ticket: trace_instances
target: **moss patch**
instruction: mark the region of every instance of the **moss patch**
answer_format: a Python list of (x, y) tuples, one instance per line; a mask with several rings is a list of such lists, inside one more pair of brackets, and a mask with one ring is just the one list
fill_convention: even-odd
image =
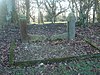
[(52, 41), (55, 40), (62, 40), (67, 39), (68, 33), (64, 33), (62, 34), (56, 34), (50, 37), (51, 42)]
[(34, 42), (41, 42), (46, 40), (48, 38), (44, 35), (31, 35), (31, 41)]
[(31, 41), (34, 42), (41, 42), (46, 40), (53, 41), (59, 40), (63, 40), (67, 39), (68, 35), (68, 33), (64, 33), (62, 34), (57, 34), (53, 35), (50, 37), (48, 37), (44, 35), (38, 35), (34, 34), (36, 35), (30, 35), (29, 33), (30, 38), (31, 36)]
[(96, 54), (85, 55), (77, 56), (68, 57), (58, 58), (53, 58), (41, 60), (36, 60), (30, 61), (26, 61), (14, 62), (15, 63), (11, 65), (14, 66), (21, 66), (19, 67), (30, 66), (35, 65), (40, 63), (49, 64), (57, 62), (55, 63), (64, 62), (66, 61), (69, 62), (77, 60), (82, 60), (90, 58), (100, 58), (100, 54), (98, 53)]
[(9, 57), (9, 64), (13, 64), (14, 62), (14, 50), (16, 46), (14, 41), (13, 41), (10, 46), (9, 54), (10, 52)]

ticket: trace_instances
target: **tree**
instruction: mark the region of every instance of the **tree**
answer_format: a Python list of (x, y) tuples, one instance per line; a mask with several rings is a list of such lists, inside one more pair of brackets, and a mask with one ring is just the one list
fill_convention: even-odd
[(41, 0), (35, 0), (37, 5), (38, 11), (38, 24), (43, 23), (43, 15), (40, 9), (41, 9), (41, 4), (44, 2)]
[(27, 23), (30, 23), (30, 0), (25, 0), (26, 10), (26, 15)]
[(12, 10), (13, 12), (12, 7), (12, 0), (6, 0), (7, 12), (6, 18), (8, 23), (11, 23), (12, 15)]
[(29, 15), (30, 17), (30, 12), (29, 14), (30, 10), (30, 1), (28, 0), (23, 0), (19, 1), (19, 0), (17, 2), (17, 10), (19, 21), (20, 29), (21, 41), (24, 42), (28, 42), (29, 38), (28, 34), (27, 33), (27, 24), (29, 23), (30, 19)]
[(100, 22), (100, 0), (97, 0), (97, 8), (96, 13), (97, 17), (97, 21)]
[(16, 0), (16, 8), (19, 20), (21, 16), (26, 16), (26, 17), (27, 21), (26, 19), (27, 23), (30, 23), (30, 0)]
[[(47, 12), (48, 17), (47, 15), (47, 20), (49, 17), (49, 20), (53, 23), (55, 23), (56, 19), (57, 16), (62, 13), (66, 11), (68, 8), (67, 9), (62, 7), (61, 2), (65, 0), (45, 0), (44, 4)], [(58, 5), (57, 6), (57, 4), (58, 4)], [(59, 6), (59, 7), (58, 8), (58, 6)]]
[(6, 17), (6, 20), (8, 24), (11, 23), (12, 23), (16, 24), (18, 20), (17, 12), (16, 11), (15, 0), (4, 0), (4, 1), (6, 8), (6, 15), (5, 13)]
[(97, 0), (94, 0), (93, 9), (93, 24), (95, 21), (95, 16), (96, 18), (95, 14), (96, 16), (97, 4)]
[[(91, 7), (93, 6), (93, 2), (94, 0), (72, 0), (70, 1), (70, 0), (68, 0), (70, 2), (70, 8), (71, 8), (71, 10), (74, 10), (74, 12), (77, 11), (76, 13), (79, 13), (79, 18), (77, 20), (79, 20), (79, 24), (81, 24), (82, 27), (86, 27), (86, 25), (88, 25), (89, 12), (91, 10)], [(73, 9), (74, 8), (74, 9)]]
[(4, 24), (6, 21), (7, 10), (6, 3), (3, 1), (1, 1), (0, 8), (0, 27), (1, 29), (1, 24), (3, 28)]

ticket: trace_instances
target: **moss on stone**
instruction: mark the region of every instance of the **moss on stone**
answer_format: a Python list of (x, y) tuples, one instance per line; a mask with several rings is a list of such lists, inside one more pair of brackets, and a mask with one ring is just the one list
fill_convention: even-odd
[(68, 35), (68, 33), (63, 33), (61, 34), (57, 34), (53, 35), (50, 37), (48, 37), (44, 35), (35, 35), (37, 34), (33, 35), (28, 35), (31, 37), (31, 41), (34, 42), (41, 42), (46, 40), (53, 41), (59, 40), (63, 40), (67, 39)]
[(14, 62), (14, 50), (16, 46), (14, 41), (13, 41), (10, 46), (9, 53), (9, 64), (13, 64)]
[(65, 61), (69, 62), (77, 60), (83, 60), (89, 58), (100, 58), (100, 53), (96, 53), (98, 54), (91, 54), (87, 55), (73, 56), (69, 57), (57, 58), (53, 58), (40, 60), (26, 61), (13, 62), (15, 63), (13, 64), (11, 65), (13, 66), (18, 66), (22, 67), (35, 65), (40, 63), (49, 64), (54, 63), (65, 62)]
[(40, 41), (41, 42), (46, 40), (48, 38), (44, 35), (31, 35), (31, 41), (34, 42), (39, 42)]
[(62, 40), (67, 39), (68, 33), (64, 33), (62, 34), (56, 34), (50, 37), (51, 42), (52, 41), (55, 40)]

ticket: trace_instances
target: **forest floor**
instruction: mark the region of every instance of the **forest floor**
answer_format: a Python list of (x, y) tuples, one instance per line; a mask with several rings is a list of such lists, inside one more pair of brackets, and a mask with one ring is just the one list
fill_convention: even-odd
[[(15, 61), (19, 61), (32, 60), (38, 60), (52, 58), (67, 57), (74, 56), (85, 55), (90, 54), (99, 53), (99, 50), (97, 50), (84, 41), (85, 38), (88, 38), (91, 42), (96, 44), (99, 48), (100, 46), (100, 34), (99, 36), (100, 32), (99, 25), (95, 25), (97, 26), (91, 26), (84, 29), (85, 28), (82, 28), (76, 27), (76, 35), (75, 40), (69, 41), (68, 41), (66, 36), (66, 40), (59, 40), (47, 41), (49, 40), (40, 42), (34, 42), (30, 44), (26, 43), (26, 44), (24, 43), (17, 47), (15, 53), (15, 59), (16, 57)], [(50, 24), (51, 25), (46, 24), (48, 25), (33, 25), (28, 28), (30, 29), (28, 29), (30, 34), (34, 35), (38, 34), (39, 35), (44, 35), (48, 37), (49, 37), (56, 34), (62, 34), (66, 32), (67, 32), (67, 26), (63, 24), (54, 24), (56, 25)]]
[[(7, 57), (9, 52), (10, 44), (13, 39), (15, 39), (16, 43), (16, 47), (17, 46), (14, 51), (15, 56), (14, 59), (16, 61), (20, 61), (42, 59), (54, 58), (63, 57), (77, 56), (82, 55), (94, 54), (99, 53), (99, 50), (98, 50), (94, 48), (90, 45), (85, 42), (84, 39), (87, 38), (99, 48), (100, 48), (100, 24), (94, 24), (96, 25), (91, 25), (85, 28), (85, 29), (80, 27), (76, 27), (76, 35), (75, 40), (70, 41), (66, 40), (47, 41), (39, 42), (34, 42), (30, 44), (28, 43), (21, 43), (20, 38), (19, 27), (11, 26), (7, 27), (2, 30), (1, 29), (0, 36), (0, 57), (1, 61), (0, 62), (2, 63), (3, 62), (2, 59), (5, 59), (7, 63)], [(67, 61), (63, 63), (59, 63), (47, 64), (46, 65), (42, 63), (34, 66), (32, 67), (28, 67), (28, 69), (24, 68), (19, 70), (19, 67), (16, 68), (16, 70), (13, 66), (12, 68), (14, 71), (14, 73), (18, 71), (18, 73), (14, 74), (13, 73), (11, 69), (11, 68), (6, 67), (6, 72), (4, 72), (12, 75), (25, 75), (23, 74), (25, 71), (26, 75), (28, 73), (28, 75), (99, 75), (100, 73), (100, 58), (96, 58), (98, 59), (88, 59), (80, 61), (75, 61), (68, 63)], [(46, 24), (47, 25), (30, 25), (28, 28), (28, 33), (33, 34), (45, 35), (49, 37), (55, 34), (61, 34), (65, 32), (67, 32), (67, 26), (63, 24), (59, 24), (55, 25), (51, 24), (50, 25)], [(1, 67), (0, 71), (1, 73), (3, 69), (5, 69), (2, 65), (0, 65)], [(27, 69), (27, 73), (26, 72)], [(7, 74), (3, 74), (5, 75)], [(3, 57), (4, 56), (6, 57)]]

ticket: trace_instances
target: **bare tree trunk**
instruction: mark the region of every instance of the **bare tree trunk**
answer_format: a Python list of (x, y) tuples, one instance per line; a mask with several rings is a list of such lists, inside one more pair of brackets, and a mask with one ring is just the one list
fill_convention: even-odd
[(40, 14), (41, 18), (40, 16), (41, 20), (41, 23), (44, 24), (43, 17), (43, 15), (41, 11)]
[(0, 29), (4, 27), (6, 20), (7, 14), (7, 10), (6, 3), (3, 3), (6, 1), (1, 1), (0, 8)]
[(12, 13), (12, 0), (6, 0), (7, 12), (6, 19), (8, 24), (11, 23)]
[(12, 0), (12, 23), (17, 24), (18, 22), (18, 15), (16, 9), (15, 0)]
[(40, 8), (38, 6), (38, 24), (40, 24), (41, 15), (40, 12)]
[(93, 10), (93, 24), (95, 21), (95, 7)]
[(15, 0), (4, 0), (6, 1), (7, 11), (6, 19), (8, 23), (12, 23), (16, 24), (18, 21), (18, 16), (16, 11)]
[(38, 8), (38, 24), (42, 23), (41, 22), (41, 16), (40, 5), (41, 5), (38, 0), (36, 0), (36, 1)]
[(44, 24), (43, 19), (43, 15), (41, 11), (40, 12), (40, 8), (38, 8), (38, 24), (42, 23), (43, 24)]
[(54, 15), (52, 18), (52, 23), (54, 24), (56, 20), (56, 17)]
[(100, 4), (99, 0), (96, 0), (97, 4), (96, 5), (96, 12), (97, 20), (100, 24)]
[(89, 20), (88, 21), (89, 18), (89, 14), (88, 16), (89, 12), (90, 11), (87, 11), (86, 16), (86, 26), (88, 26)]
[(27, 23), (30, 23), (30, 15), (29, 17), (30, 13), (30, 0), (25, 0), (26, 8), (26, 15)]
[(93, 11), (93, 24), (95, 22), (95, 18), (96, 8), (96, 0), (94, 0), (94, 4)]
[(81, 26), (80, 24), (81, 27), (83, 24), (83, 17), (82, 8), (82, 4), (81, 6), (82, 2), (81, 0), (80, 1), (80, 5), (79, 16)]
[[(88, 26), (89, 22), (89, 8), (90, 10), (89, 4), (88, 5), (88, 7), (86, 13), (86, 26)], [(89, 0), (88, 1), (88, 3), (89, 3)]]

